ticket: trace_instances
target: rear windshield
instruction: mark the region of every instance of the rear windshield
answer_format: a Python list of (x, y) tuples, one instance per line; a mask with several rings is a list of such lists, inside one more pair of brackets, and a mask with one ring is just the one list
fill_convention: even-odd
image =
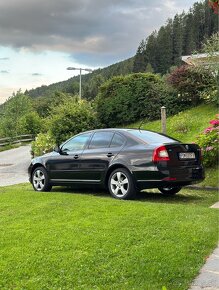
[(161, 135), (161, 134), (149, 131), (139, 130), (129, 130), (128, 132), (140, 139), (149, 144), (158, 143), (174, 143), (179, 142), (179, 141), (166, 136)]

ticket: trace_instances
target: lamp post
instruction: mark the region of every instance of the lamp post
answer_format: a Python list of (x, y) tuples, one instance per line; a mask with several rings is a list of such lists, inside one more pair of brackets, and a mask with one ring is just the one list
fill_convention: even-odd
[(82, 88), (81, 75), (82, 71), (92, 72), (92, 69), (86, 68), (82, 68), (68, 67), (67, 70), (78, 70), (80, 71), (80, 75), (79, 90), (79, 98), (81, 101), (82, 92)]

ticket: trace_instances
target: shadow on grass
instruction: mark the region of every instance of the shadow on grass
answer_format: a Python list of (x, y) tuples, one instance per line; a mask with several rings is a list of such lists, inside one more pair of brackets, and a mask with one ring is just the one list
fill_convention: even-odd
[[(134, 200), (135, 201), (145, 202), (164, 203), (186, 204), (205, 203), (207, 202), (208, 198), (205, 194), (197, 194), (197, 192), (192, 190), (188, 190), (187, 192), (179, 193), (174, 196), (170, 196), (162, 194), (156, 189), (149, 189), (146, 191), (138, 192)], [(111, 198), (110, 194), (107, 192), (96, 188), (96, 189), (85, 188), (81, 189), (77, 189), (73, 187), (56, 187), (52, 189), (52, 192), (56, 192), (70, 194), (92, 195), (93, 196), (103, 198)]]

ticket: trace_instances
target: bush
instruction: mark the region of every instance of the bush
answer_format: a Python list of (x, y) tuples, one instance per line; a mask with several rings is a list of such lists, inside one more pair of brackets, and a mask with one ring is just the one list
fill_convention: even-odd
[(210, 167), (218, 164), (218, 156), (219, 144), (218, 140), (219, 128), (219, 122), (218, 115), (216, 115), (216, 119), (210, 121), (211, 126), (210, 126), (204, 130), (204, 132), (197, 137), (197, 143), (202, 149), (203, 158), (203, 162), (206, 167)]
[(173, 117), (171, 124), (168, 129), (171, 131), (172, 131), (185, 134), (190, 130), (190, 123), (188, 122), (189, 116), (189, 114), (185, 112), (181, 112), (179, 113)]
[(33, 156), (39, 156), (52, 151), (55, 146), (56, 143), (54, 139), (51, 134), (52, 133), (42, 134), (44, 133), (39, 133), (36, 138), (35, 141), (33, 141), (31, 145), (32, 153)]
[(24, 115), (19, 121), (19, 126), (21, 135), (22, 134), (26, 133), (27, 134), (31, 134), (35, 136), (41, 131), (43, 124), (42, 124), (43, 122), (39, 115), (35, 112), (34, 111)]
[(96, 115), (93, 109), (90, 104), (86, 101), (82, 100), (83, 101), (68, 101), (53, 109), (51, 114), (50, 121), (50, 127), (51, 133), (56, 143), (59, 144), (71, 137), (71, 136), (87, 130), (97, 128), (97, 122)]
[(160, 107), (164, 105), (167, 107), (168, 114), (173, 114), (185, 109), (187, 107), (186, 102), (182, 102), (177, 97), (176, 92), (162, 80), (160, 76), (150, 73), (137, 73), (124, 76), (115, 77), (108, 81), (100, 87), (100, 92), (97, 97), (96, 102), (97, 114), (100, 121), (104, 126), (109, 127), (128, 124), (144, 118), (151, 120), (156, 119), (160, 117)]
[(208, 88), (212, 88), (213, 79), (210, 71), (205, 68), (206, 69), (201, 69), (198, 67), (191, 67), (187, 65), (184, 65), (180, 67), (175, 69), (167, 78), (167, 82), (171, 85), (177, 90), (180, 95), (181, 99), (183, 99), (188, 101), (194, 106), (198, 105), (201, 101), (203, 97), (202, 96), (203, 92)]

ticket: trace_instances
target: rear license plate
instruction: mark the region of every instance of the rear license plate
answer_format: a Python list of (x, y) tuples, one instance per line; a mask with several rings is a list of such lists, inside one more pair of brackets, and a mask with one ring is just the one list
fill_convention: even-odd
[(195, 159), (195, 153), (193, 152), (187, 152), (185, 153), (179, 153), (179, 159), (183, 160), (182, 159), (184, 160), (185, 159)]

